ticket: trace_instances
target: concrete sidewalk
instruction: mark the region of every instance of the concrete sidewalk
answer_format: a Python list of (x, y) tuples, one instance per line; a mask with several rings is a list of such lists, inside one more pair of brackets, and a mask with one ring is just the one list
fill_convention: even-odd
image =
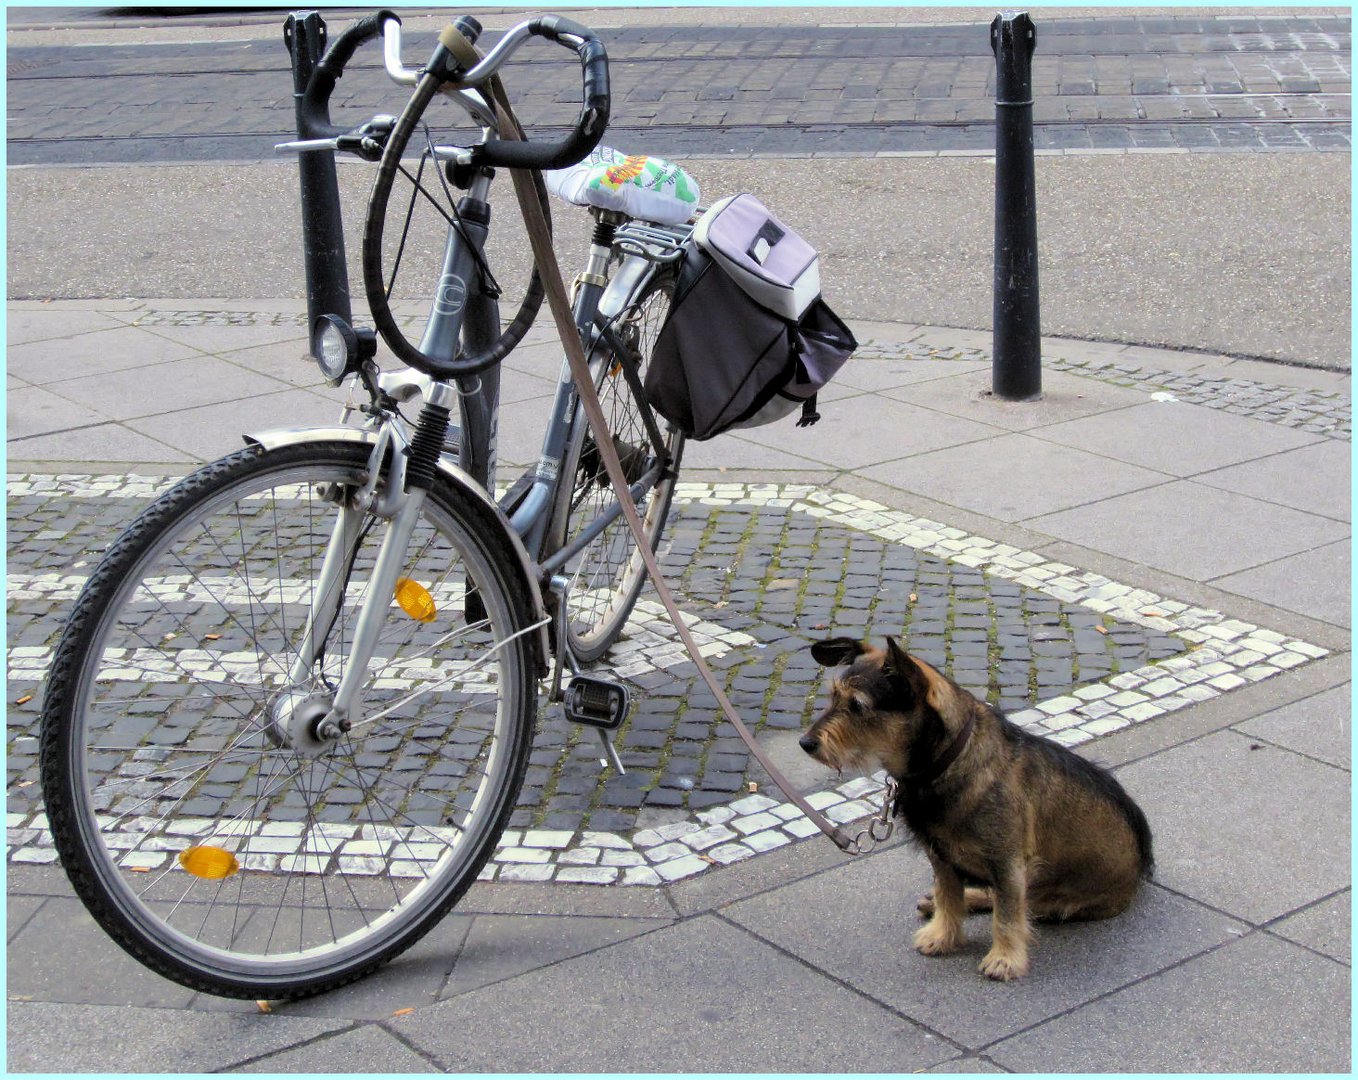
[[(989, 335), (939, 328), (854, 322), (863, 349), (822, 400), (823, 423), (807, 431), (786, 423), (689, 447), (679, 524), (721, 513), (771, 516), (806, 549), (805, 573), (843, 577), (827, 538), (890, 569), (901, 550), (951, 575), (949, 589), (1039, 597), (1068, 613), (1112, 617), (1135, 665), (1101, 676), (1090, 652), (1036, 667), (1037, 694), (1009, 715), (1114, 766), (1156, 831), (1157, 875), (1126, 914), (1110, 922), (1040, 929), (1030, 978), (998, 986), (975, 971), (991, 928), (974, 917), (963, 954), (931, 960), (909, 947), (928, 863), (900, 842), (852, 859), (818, 837), (796, 840), (798, 823), (768, 784), (706, 804), (645, 802), (610, 833), (646, 874), (581, 875), (604, 862), (582, 831), (549, 840), (551, 804), (506, 843), (548, 849), (542, 882), (524, 882), (506, 858), (424, 942), (370, 979), (325, 997), (272, 1008), (200, 996), (145, 971), (101, 935), (56, 868), (36, 802), (33, 721), (41, 701), (40, 657), (62, 613), (24, 594), (20, 581), (101, 549), (128, 502), (92, 493), (98, 477), (173, 476), (237, 447), (246, 429), (334, 421), (341, 394), (324, 389), (305, 353), (302, 305), (253, 300), (11, 302), (8, 309), (9, 605), (8, 1065), (11, 1071), (515, 1072), (1346, 1071), (1350, 1069), (1350, 376), (1203, 354), (1061, 340), (1044, 343), (1044, 400), (1013, 405), (989, 399)], [(730, 607), (701, 613), (752, 640), (732, 650), (728, 670), (758, 672), (767, 634), (890, 632), (874, 578), (859, 609), (846, 593), (784, 621)], [(558, 367), (557, 348), (538, 330), (507, 366), (501, 461), (528, 464)], [(867, 806), (871, 787), (844, 785), (788, 753), (819, 692), (812, 674), (795, 685), (779, 667), (782, 689), (752, 715), (769, 744), (845, 819)], [(722, 826), (732, 837), (719, 848), (700, 847), (696, 835)]]

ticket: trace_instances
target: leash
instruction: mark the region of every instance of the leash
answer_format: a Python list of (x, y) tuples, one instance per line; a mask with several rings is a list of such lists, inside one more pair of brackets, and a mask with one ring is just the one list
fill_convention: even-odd
[[(741, 719), (705, 661), (680, 612), (647, 539), (598, 398), (552, 242), (540, 172), (514, 168), (510, 172), (534, 258), (584, 412), (610, 483), (660, 600), (704, 682), (712, 692), (725, 719), (729, 721), (772, 780), (798, 809), (843, 851), (858, 854), (857, 839), (829, 821), (801, 795), (774, 764)], [(520, 141), (524, 137), (497, 75), (487, 82), (489, 104), (496, 116), (498, 133), (502, 139)], [(466, 70), (474, 65), (481, 53), (455, 30), (440, 36)]]

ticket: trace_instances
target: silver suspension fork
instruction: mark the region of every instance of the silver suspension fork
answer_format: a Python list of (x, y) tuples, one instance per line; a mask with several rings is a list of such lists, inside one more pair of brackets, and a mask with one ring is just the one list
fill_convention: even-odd
[(316, 583), (316, 595), (297, 655), (289, 675), (289, 686), (298, 687), (310, 684), (314, 666), (338, 616), (348, 575), (348, 567), (366, 516), (375, 505), (388, 501), (394, 482), (397, 493), (404, 481), (404, 455), (393, 454), (392, 471), (382, 491), (381, 472), (382, 462), (392, 442), (392, 425), (388, 423), (383, 425), (369, 458), (365, 484), (349, 496), (338, 490), (334, 495), (339, 511)]
[(335, 734), (347, 731), (360, 701), (360, 690), (368, 674), (368, 668), (385, 622), (389, 615), (396, 584), (405, 563), (410, 542), (427, 494), (422, 488), (402, 493), (401, 501), (380, 548), (369, 583), (368, 593), (364, 600), (356, 625), (347, 665), (335, 694), (333, 707), (320, 732), (323, 737), (331, 735), (328, 725), (333, 724)]
[[(427, 493), (424, 489), (405, 490), (407, 459), (394, 422), (384, 423), (369, 459), (366, 483), (349, 497), (343, 497), (317, 581), (317, 597), (290, 675), (290, 685), (297, 689), (311, 684), (315, 664), (339, 614), (351, 560), (365, 519), (369, 514), (391, 520), (370, 576), (339, 683), (329, 711), (315, 732), (321, 739), (335, 738), (349, 729), (353, 715), (361, 705), (360, 697), (394, 594)], [(383, 478), (382, 465), (389, 452), (391, 464)]]

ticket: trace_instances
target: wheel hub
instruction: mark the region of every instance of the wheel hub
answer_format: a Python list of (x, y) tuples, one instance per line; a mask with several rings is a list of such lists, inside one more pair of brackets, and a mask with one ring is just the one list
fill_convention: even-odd
[(322, 734), (322, 727), (334, 704), (332, 694), (293, 689), (284, 692), (275, 699), (270, 711), (270, 722), (264, 731), (271, 742), (281, 749), (287, 749), (304, 757), (316, 757), (330, 750), (337, 742), (340, 732), (336, 731), (332, 734)]

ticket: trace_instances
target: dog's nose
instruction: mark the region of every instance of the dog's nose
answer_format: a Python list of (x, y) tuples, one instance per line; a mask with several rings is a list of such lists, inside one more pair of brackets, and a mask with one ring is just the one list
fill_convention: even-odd
[(813, 754), (818, 750), (819, 744), (819, 739), (813, 734), (808, 732), (799, 739), (799, 744), (806, 753)]

